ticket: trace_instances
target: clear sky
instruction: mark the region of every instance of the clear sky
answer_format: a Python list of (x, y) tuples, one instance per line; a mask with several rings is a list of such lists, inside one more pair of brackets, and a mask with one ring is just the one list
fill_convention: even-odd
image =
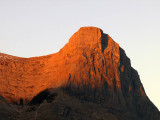
[(139, 74), (144, 87), (147, 94), (153, 103), (160, 109), (160, 0), (0, 0), (0, 52), (16, 56), (25, 57), (29, 57), (45, 55), (57, 52), (67, 43), (69, 39), (80, 27), (85, 26), (93, 26), (101, 28), (104, 32), (110, 35), (126, 52), (131, 61), (132, 66), (137, 70)]

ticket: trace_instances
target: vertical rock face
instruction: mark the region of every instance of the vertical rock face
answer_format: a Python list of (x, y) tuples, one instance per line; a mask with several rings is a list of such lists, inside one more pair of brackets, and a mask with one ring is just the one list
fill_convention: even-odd
[[(151, 103), (146, 95), (138, 74), (136, 70), (131, 67), (130, 59), (126, 55), (123, 49), (119, 47), (119, 45), (114, 41), (112, 39), (109, 35), (103, 33), (103, 31), (97, 28), (91, 27), (80, 28), (80, 30), (72, 36), (68, 44), (61, 51), (61, 52), (65, 51), (67, 55), (67, 60), (66, 65), (70, 66), (66, 72), (68, 75), (68, 80), (66, 89), (70, 95), (75, 95), (83, 99), (100, 103), (104, 103), (109, 107), (119, 110), (129, 110), (134, 111), (142, 117), (148, 115), (147, 118), (150, 119), (157, 119), (157, 116), (153, 118), (154, 115), (150, 112), (152, 111), (158, 115), (159, 114), (157, 108)], [(145, 109), (145, 112), (142, 110)]]
[[(152, 118), (155, 114), (158, 115), (159, 113), (157, 109), (149, 100), (140, 81), (139, 76), (135, 69), (131, 67), (130, 60), (126, 55), (123, 49), (119, 47), (119, 45), (108, 35), (103, 33), (101, 29), (94, 27), (82, 27), (72, 36), (67, 44), (57, 53), (46, 56), (30, 58), (21, 58), (7, 55), (3, 54), (0, 54), (0, 94), (5, 97), (8, 101), (13, 102), (19, 102), (20, 98), (24, 100), (24, 102), (30, 101), (33, 97), (43, 90), (50, 88), (63, 88), (68, 94), (73, 95), (85, 100), (106, 104), (109, 107), (113, 107), (119, 110), (128, 110), (136, 112), (139, 116), (144, 117), (146, 114), (148, 118)], [(154, 119), (156, 119), (156, 115)]]
[[(113, 41), (111, 37), (108, 35), (103, 33), (103, 31), (97, 28), (92, 27), (86, 28), (87, 27), (83, 28), (82, 28), (76, 33), (72, 36), (69, 42), (60, 52), (61, 54), (65, 51), (67, 55), (66, 66), (70, 66), (66, 73), (68, 72), (68, 79), (67, 86), (69, 90), (74, 89), (73, 91), (77, 92), (76, 91), (81, 93), (82, 91), (86, 93), (87, 92), (91, 93), (93, 92), (95, 99), (96, 97), (101, 100), (104, 100), (107, 95), (109, 95), (114, 98), (117, 99), (117, 102), (124, 102), (124, 96), (128, 96), (130, 99), (136, 91), (137, 96), (141, 96), (145, 97), (146, 96), (142, 85), (139, 79), (138, 74), (131, 66), (130, 61), (125, 54), (125, 52), (121, 49), (117, 43)], [(133, 71), (135, 73), (132, 75)]]

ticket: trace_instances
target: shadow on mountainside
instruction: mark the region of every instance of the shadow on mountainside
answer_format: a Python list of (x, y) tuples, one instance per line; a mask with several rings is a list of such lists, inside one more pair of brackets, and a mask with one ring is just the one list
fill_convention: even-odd
[[(44, 119), (51, 120), (83, 120), (81, 119), (90, 120), (106, 120), (106, 118), (110, 120), (146, 120), (146, 119), (147, 118), (142, 118), (138, 115), (137, 115), (136, 111), (124, 110), (119, 109), (114, 106), (109, 105), (105, 102), (101, 103), (94, 102), (81, 99), (77, 98), (77, 96), (70, 95), (63, 89), (48, 89), (41, 92), (30, 101), (29, 104), (24, 104), (23, 108), (17, 108), (19, 109), (19, 113), (14, 115), (11, 120), (46, 120)], [(157, 115), (157, 119), (154, 120), (159, 120)], [(152, 119), (147, 119), (147, 120), (151, 120)]]

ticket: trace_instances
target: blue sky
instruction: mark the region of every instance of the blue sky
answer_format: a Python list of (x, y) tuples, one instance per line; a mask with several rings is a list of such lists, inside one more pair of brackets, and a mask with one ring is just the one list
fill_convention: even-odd
[(32, 0), (0, 0), (0, 52), (17, 56), (24, 57), (29, 57), (45, 55), (50, 54), (57, 52), (67, 43), (69, 39), (80, 27), (85, 26), (93, 26), (101, 28), (105, 33), (109, 34), (126, 52), (131, 61), (132, 66), (138, 71), (146, 92), (149, 97), (154, 104), (160, 109), (160, 64), (160, 34), (160, 1), (158, 0), (100, 0)]

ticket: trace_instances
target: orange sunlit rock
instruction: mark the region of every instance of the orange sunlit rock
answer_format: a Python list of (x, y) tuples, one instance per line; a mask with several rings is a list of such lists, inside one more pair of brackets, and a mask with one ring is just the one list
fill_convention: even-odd
[[(50, 88), (68, 87), (72, 89), (73, 88), (80, 88), (83, 92), (83, 88), (85, 87), (96, 90), (100, 88), (103, 92), (104, 88), (114, 94), (118, 94), (120, 101), (125, 101), (123, 97), (125, 93), (126, 94), (131, 93), (131, 87), (133, 92), (140, 93), (144, 93), (141, 82), (140, 83), (138, 75), (131, 66), (129, 60), (126, 56), (125, 53), (119, 46), (109, 35), (103, 33), (101, 29), (94, 27), (82, 27), (72, 36), (67, 44), (57, 53), (45, 56), (28, 58), (24, 58), (12, 56), (0, 53), (0, 94), (5, 97), (8, 101), (13, 102), (18, 102), (22, 98), (25, 102), (29, 101), (36, 95), (43, 90)], [(137, 86), (132, 84), (138, 79)], [(121, 88), (126, 88), (127, 92), (126, 90)], [(129, 88), (127, 87), (132, 86)]]

